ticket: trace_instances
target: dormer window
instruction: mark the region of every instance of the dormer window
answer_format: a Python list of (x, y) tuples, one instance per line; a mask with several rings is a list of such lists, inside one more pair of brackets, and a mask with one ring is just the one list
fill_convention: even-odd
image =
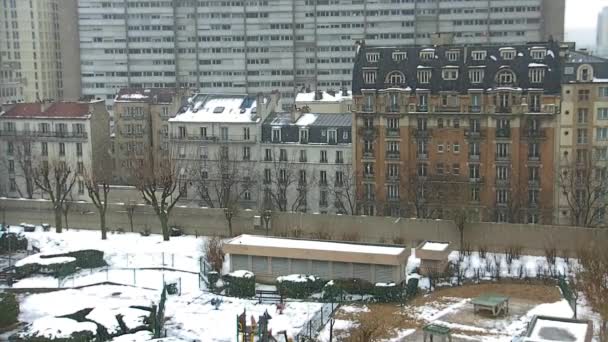
[(272, 130), (272, 142), (280, 142), (281, 140), (281, 131), (280, 127), (273, 127)]
[(426, 50), (422, 50), (419, 55), (421, 60), (433, 60), (435, 57), (435, 50), (433, 49), (424, 49)]
[(487, 56), (487, 52), (485, 51), (478, 50), (476, 51), (472, 51), (471, 58), (476, 61), (481, 61), (485, 60)]
[(446, 52), (446, 57), (448, 61), (453, 62), (458, 61), (460, 57), (460, 51), (458, 50), (450, 50)]
[(515, 58), (516, 54), (516, 50), (513, 48), (501, 48), (500, 51), (501, 58), (504, 60), (512, 60)]
[(509, 86), (514, 84), (515, 82), (515, 77), (514, 73), (510, 70), (502, 70), (497, 74), (496, 79), (497, 84), (501, 86)]
[(469, 78), (471, 83), (475, 84), (479, 84), (483, 82), (484, 78), (484, 73), (485, 73), (484, 69), (480, 68), (473, 68), (469, 70)]
[(393, 71), (388, 74), (386, 78), (386, 83), (396, 85), (403, 84), (405, 79), (404, 75), (401, 72), (397, 71)]
[(541, 60), (545, 58), (547, 53), (547, 50), (544, 48), (532, 48), (530, 52), (531, 59), (532, 58), (536, 60)]
[(541, 83), (544, 81), (545, 69), (546, 68), (540, 67), (534, 67), (529, 69), (529, 79), (531, 83)]
[(375, 63), (379, 61), (380, 54), (376, 52), (371, 52), (366, 54), (367, 61), (371, 63)]
[(392, 56), (393, 61), (397, 62), (402, 61), (407, 59), (407, 53), (405, 52), (394, 52), (393, 51)]
[(458, 67), (445, 67), (442, 71), (442, 78), (445, 80), (457, 80), (458, 78), (459, 71)]
[(578, 68), (577, 73), (577, 80), (583, 82), (588, 82), (592, 81), (594, 76), (592, 67), (589, 65), (583, 65)]
[(427, 84), (430, 83), (431, 75), (431, 70), (427, 70), (418, 70), (417, 73), (418, 82), (423, 84)]
[(299, 130), (300, 136), (300, 143), (308, 143), (308, 129), (304, 128), (303, 128)]
[(375, 84), (376, 82), (377, 71), (368, 70), (363, 72), (364, 83), (367, 84)]

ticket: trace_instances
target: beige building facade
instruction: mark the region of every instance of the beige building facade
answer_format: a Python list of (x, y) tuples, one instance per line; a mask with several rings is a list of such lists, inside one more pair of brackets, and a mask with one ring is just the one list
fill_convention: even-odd
[(3, 22), (0, 29), (0, 103), (14, 101), (31, 102), (41, 100), (77, 100), (80, 96), (80, 70), (77, 13), (77, 0), (11, 0), (0, 2), (0, 16)]
[(297, 110), (305, 111), (313, 113), (319, 113), (334, 114), (338, 113), (343, 114), (351, 114), (353, 101), (352, 92), (344, 89), (340, 91), (327, 90), (329, 91), (303, 92), (297, 94), (295, 100), (295, 106)]

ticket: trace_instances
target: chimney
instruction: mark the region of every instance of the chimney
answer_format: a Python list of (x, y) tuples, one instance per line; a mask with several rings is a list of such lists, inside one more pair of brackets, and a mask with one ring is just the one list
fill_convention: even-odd
[(327, 89), (327, 92), (330, 96), (335, 97), (336, 93), (333, 89), (329, 89), (328, 91)]
[(342, 87), (342, 97), (348, 97), (349, 95), (347, 90), (346, 87)]
[(322, 100), (323, 98), (323, 92), (321, 91), (316, 91), (315, 93), (314, 100)]
[(311, 91), (310, 85), (309, 87), (307, 84), (305, 91), (306, 93), (310, 93)]

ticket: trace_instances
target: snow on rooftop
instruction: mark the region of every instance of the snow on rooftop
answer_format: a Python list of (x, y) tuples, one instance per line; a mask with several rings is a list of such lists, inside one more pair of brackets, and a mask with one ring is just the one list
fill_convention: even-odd
[(305, 113), (297, 120), (296, 125), (299, 126), (307, 126), (315, 122), (318, 117), (318, 115), (317, 114), (309, 113)]
[(233, 245), (243, 245), (274, 248), (290, 248), (307, 250), (312, 251), (330, 251), (356, 253), (378, 254), (387, 255), (399, 255), (405, 251), (405, 248), (401, 247), (376, 246), (372, 245), (356, 244), (309, 240), (301, 240), (281, 238), (257, 236), (244, 234), (229, 241), (228, 244)]
[(436, 50), (433, 48), (424, 48), (426, 49), (422, 49), (421, 51), (426, 52), (433, 52)]
[(515, 50), (515, 48), (513, 47), (502, 47), (498, 49), (500, 50), (498, 51), (508, 51)]
[(536, 341), (561, 341), (584, 342), (587, 334), (588, 327), (587, 323), (568, 322), (538, 318), (536, 321), (529, 339)]
[(192, 101), (198, 101), (194, 105), (189, 107), (186, 112), (177, 114), (175, 118), (168, 119), (172, 122), (217, 122), (240, 123), (247, 123), (256, 122), (257, 118), (254, 114), (257, 103), (254, 101), (250, 107), (246, 108), (241, 108), (245, 98), (242, 96), (228, 97), (230, 96), (220, 96), (222, 97), (200, 98), (194, 97)]
[(419, 65), (418, 64), (417, 69), (430, 69), (433, 67), (427, 66)]
[(594, 78), (593, 81), (595, 83), (604, 83), (608, 82), (608, 79), (604, 78)]
[(145, 99), (149, 97), (147, 96), (142, 94), (134, 93), (132, 94), (125, 94), (120, 96), (120, 99), (123, 100), (130, 100), (128, 99), (134, 100)]
[(322, 98), (318, 100), (315, 99), (315, 92), (310, 92), (306, 93), (306, 92), (296, 94), (295, 103), (302, 102), (342, 102), (348, 100), (352, 100), (352, 92), (348, 91), (346, 96), (340, 91), (336, 91), (334, 95), (324, 91), (322, 93)]
[(448, 247), (449, 243), (429, 242), (425, 242), (421, 249), (425, 250), (436, 251), (443, 251)]
[(236, 278), (251, 278), (255, 275), (254, 274), (246, 270), (237, 270), (227, 274), (230, 276)]
[(532, 67), (549, 67), (545, 64), (541, 63), (529, 63), (529, 65), (527, 66)]

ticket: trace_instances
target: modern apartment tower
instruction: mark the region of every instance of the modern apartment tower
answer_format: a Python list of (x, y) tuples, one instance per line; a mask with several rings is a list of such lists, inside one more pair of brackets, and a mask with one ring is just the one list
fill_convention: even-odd
[(0, 27), (0, 103), (21, 101), (30, 102), (44, 100), (77, 100), (80, 96), (80, 70), (77, 25), (77, 0), (8, 0), (0, 2), (0, 15), (2, 23)]
[(598, 55), (604, 57), (608, 56), (608, 7), (604, 7), (598, 15), (597, 25), (596, 30), (596, 47)]
[(176, 0), (171, 1), (79, 0), (79, 23), (83, 94), (105, 99), (110, 106), (118, 89), (125, 87), (188, 87), (203, 92), (224, 92), (252, 94), (279, 90), (286, 106), (291, 104), (296, 93), (307, 86), (313, 90), (351, 88), (351, 72), (357, 41), (366, 41), (367, 46), (428, 45), (437, 41), (462, 44), (517, 43), (563, 38), (564, 0), (460, 1), (424, 1), (402, 0), (385, 1), (363, 0), (256, 0), (212, 1)]

